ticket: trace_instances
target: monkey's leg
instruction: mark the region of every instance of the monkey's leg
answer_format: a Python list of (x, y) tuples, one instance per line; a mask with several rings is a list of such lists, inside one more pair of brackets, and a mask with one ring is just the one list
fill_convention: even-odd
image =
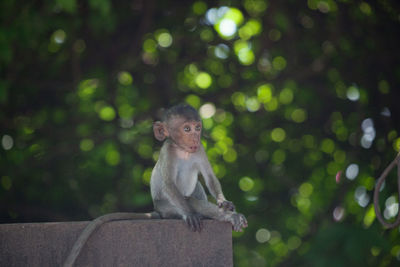
[[(166, 200), (154, 200), (154, 206), (155, 210), (159, 213), (162, 218), (171, 218), (169, 219), (181, 218), (182, 216), (178, 211), (176, 206), (175, 206), (168, 201)], [(195, 198), (199, 200), (207, 200), (207, 196), (205, 192), (203, 187), (200, 182), (197, 182), (196, 186), (193, 193), (192, 193), (191, 197)]]
[(190, 204), (196, 212), (206, 217), (220, 221), (229, 222), (231, 223), (234, 230), (237, 231), (241, 231), (241, 229), (247, 227), (247, 220), (242, 214), (230, 211), (225, 211), (222, 209), (218, 208), (218, 206), (205, 200), (200, 200), (193, 197), (189, 197), (188, 200)]
[[(155, 210), (160, 214), (162, 218), (169, 219), (183, 219), (187, 224), (189, 228), (193, 231), (201, 231), (202, 227), (203, 227), (201, 219), (202, 219), (203, 215), (202, 216), (199, 212), (198, 214), (193, 208), (191, 213), (184, 213), (183, 211), (178, 209), (178, 207), (174, 205), (167, 200), (153, 200)], [(187, 201), (186, 198), (185, 201)]]
[(165, 200), (153, 200), (154, 204), (154, 209), (160, 214), (161, 218), (162, 218), (174, 219), (181, 218), (181, 216), (178, 212), (176, 207), (172, 205), (169, 201)]

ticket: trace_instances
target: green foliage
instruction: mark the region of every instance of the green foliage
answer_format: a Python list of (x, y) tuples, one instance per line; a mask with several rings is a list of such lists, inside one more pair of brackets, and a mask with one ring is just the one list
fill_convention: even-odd
[[(0, 206), (1, 222), (16, 222), (85, 219), (114, 211), (148, 211), (152, 209), (148, 182), (161, 145), (152, 138), (151, 126), (161, 108), (185, 101), (197, 108), (203, 120), (205, 135), (203, 142), (214, 171), (221, 180), (225, 194), (249, 219), (249, 228), (242, 233), (234, 233), (235, 266), (397, 266), (400, 258), (399, 229), (383, 230), (377, 220), (371, 203), (375, 179), (400, 149), (400, 96), (396, 87), (400, 82), (399, 5), (394, 1), (336, 1), (328, 0), (288, 1), (243, 0), (199, 1), (176, 3), (172, 1), (87, 1), (63, 0), (26, 3), (5, 0), (0, 3), (0, 169)], [(394, 173), (389, 176), (381, 195), (381, 207), (387, 219), (393, 220), (399, 210)]]

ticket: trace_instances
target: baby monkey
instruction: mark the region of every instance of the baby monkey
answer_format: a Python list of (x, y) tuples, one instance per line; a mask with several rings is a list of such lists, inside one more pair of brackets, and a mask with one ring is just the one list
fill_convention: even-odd
[[(231, 223), (233, 230), (240, 231), (247, 226), (247, 219), (241, 214), (235, 212), (235, 207), (232, 202), (226, 200), (224, 196), (219, 182), (214, 173), (201, 143), (202, 123), (197, 111), (189, 105), (181, 104), (168, 109), (164, 114), (162, 121), (158, 121), (153, 124), (153, 131), (156, 139), (164, 142), (160, 152), (158, 160), (153, 170), (150, 183), (150, 187), (155, 211), (150, 213), (113, 213), (104, 215), (93, 220), (83, 231), (75, 243), (63, 265), (65, 267), (73, 266), (81, 250), (92, 233), (104, 223), (117, 220), (144, 219), (157, 219), (161, 218), (174, 219), (183, 219), (192, 231), (201, 231), (203, 226), (202, 219), (208, 218)], [(202, 185), (197, 179), (200, 172), (210, 193), (216, 200), (217, 205), (209, 202)]]
[[(224, 196), (219, 182), (214, 173), (206, 155), (203, 145), (201, 143), (202, 123), (197, 111), (189, 105), (181, 104), (168, 109), (165, 113), (162, 121), (158, 121), (154, 123), (153, 127), (155, 138), (160, 141), (164, 141), (158, 160), (153, 170), (150, 183), (151, 193), (155, 210), (162, 218), (182, 218), (194, 232), (202, 230), (202, 218), (209, 218), (232, 223), (233, 230), (240, 231), (247, 226), (247, 221), (243, 215), (235, 212), (235, 207), (232, 202), (226, 200)], [(217, 205), (210, 203), (202, 186), (198, 179), (199, 172), (201, 174), (208, 189), (212, 196), (216, 199)]]

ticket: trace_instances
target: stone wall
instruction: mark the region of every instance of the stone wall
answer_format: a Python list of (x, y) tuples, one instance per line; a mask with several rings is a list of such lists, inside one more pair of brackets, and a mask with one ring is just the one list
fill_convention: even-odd
[[(130, 221), (118, 221), (107, 223), (97, 230), (90, 238), (76, 262), (76, 266), (233, 266), (232, 251), (232, 236), (230, 224), (209, 220), (204, 220), (204, 230), (200, 233), (190, 231), (182, 220), (132, 220)], [(71, 247), (88, 222), (62, 222), (56, 223), (0, 224), (0, 266), (38, 266), (42, 267), (51, 266), (60, 266), (68, 254)]]

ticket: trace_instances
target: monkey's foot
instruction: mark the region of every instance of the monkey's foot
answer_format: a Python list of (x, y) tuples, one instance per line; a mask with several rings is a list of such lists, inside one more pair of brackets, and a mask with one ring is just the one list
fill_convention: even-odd
[(183, 217), (184, 221), (186, 222), (188, 226), (192, 231), (196, 231), (200, 232), (202, 230), (203, 226), (202, 220), (203, 216), (197, 213), (192, 213), (184, 216)]

